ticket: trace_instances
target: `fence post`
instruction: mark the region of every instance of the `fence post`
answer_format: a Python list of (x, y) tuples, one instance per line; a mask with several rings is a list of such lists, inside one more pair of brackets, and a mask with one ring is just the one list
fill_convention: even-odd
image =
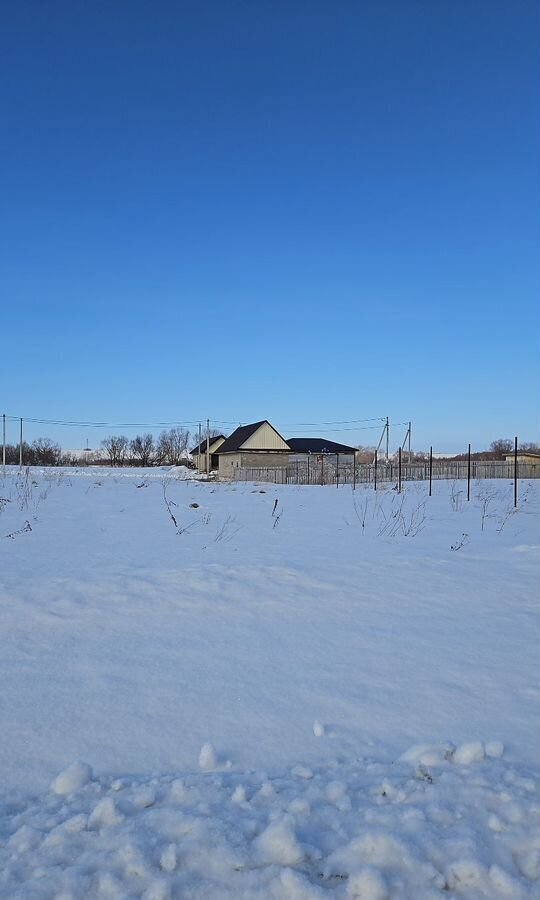
[(310, 457), (308, 452), (307, 459), (307, 483), (309, 486), (310, 482)]
[(339, 488), (339, 454), (340, 453), (336, 454), (336, 487)]
[(377, 475), (378, 457), (378, 453), (376, 449), (375, 451), (374, 466), (374, 489), (376, 492), (377, 488)]
[(402, 450), (399, 446), (398, 459), (398, 493), (401, 493), (402, 467)]
[(356, 453), (354, 453), (353, 456), (353, 490), (357, 489), (356, 488)]
[(518, 509), (517, 508), (518, 502), (518, 460), (517, 456), (518, 452), (518, 439), (516, 435), (515, 439), (514, 450), (514, 508)]
[(470, 501), (470, 488), (471, 466), (471, 446), (469, 442), (468, 449), (468, 454), (467, 477), (467, 501)]
[(432, 456), (432, 446), (430, 446), (429, 467), (429, 496), (432, 496), (432, 461), (433, 463)]
[(324, 455), (321, 455), (321, 486), (324, 486)]

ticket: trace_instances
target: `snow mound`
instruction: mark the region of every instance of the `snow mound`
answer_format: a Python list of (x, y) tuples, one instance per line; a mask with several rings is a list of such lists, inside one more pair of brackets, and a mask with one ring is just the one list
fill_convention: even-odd
[[(174, 776), (92, 778), (90, 766), (77, 762), (60, 774), (47, 793), (36, 797), (13, 791), (0, 798), (0, 897), (12, 900), (135, 897), (147, 900), (171, 900), (175, 897), (265, 900), (321, 900), (327, 898), (366, 900), (432, 900), (452, 896), (465, 900), (482, 897), (527, 900), (540, 896), (539, 785), (529, 770), (510, 763), (494, 753), (482, 756), (476, 742), (468, 742), (452, 754), (416, 746), (394, 763), (370, 758), (347, 763), (335, 761), (311, 769), (311, 778), (297, 776), (302, 764), (273, 773), (220, 770)], [(430, 769), (425, 761), (430, 755), (436, 764)]]
[(86, 763), (79, 761), (75, 761), (57, 776), (54, 780), (51, 787), (54, 792), (59, 795), (68, 795), (80, 789), (92, 779), (93, 775), (91, 767)]

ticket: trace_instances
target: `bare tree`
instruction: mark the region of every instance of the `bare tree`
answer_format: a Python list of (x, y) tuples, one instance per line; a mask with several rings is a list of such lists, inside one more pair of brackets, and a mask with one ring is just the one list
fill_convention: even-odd
[(496, 454), (502, 458), (507, 454), (511, 453), (513, 449), (514, 445), (513, 441), (510, 439), (497, 439), (491, 443), (490, 448), (490, 452)]
[(122, 435), (118, 436), (110, 436), (104, 439), (101, 443), (108, 456), (109, 460), (111, 466), (119, 466), (123, 465), (126, 459), (129, 442), (127, 437)]
[(173, 428), (169, 430), (161, 432), (157, 443), (156, 452), (157, 460), (162, 464), (175, 465), (179, 465), (187, 458), (190, 439), (190, 433), (187, 429), (177, 428)]
[(48, 438), (39, 438), (33, 441), (31, 448), (34, 462), (35, 465), (51, 466), (55, 466), (59, 465), (61, 456), (61, 447)]
[(130, 442), (129, 447), (132, 460), (137, 464), (141, 466), (148, 466), (152, 464), (155, 450), (153, 436), (149, 432), (148, 434), (135, 436)]

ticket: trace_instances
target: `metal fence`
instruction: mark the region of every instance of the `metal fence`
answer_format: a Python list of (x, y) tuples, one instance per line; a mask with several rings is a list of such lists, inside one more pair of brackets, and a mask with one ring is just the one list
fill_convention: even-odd
[[(371, 464), (333, 464), (323, 457), (320, 459), (314, 458), (278, 467), (254, 467), (238, 468), (233, 471), (233, 480), (251, 482), (268, 482), (278, 484), (309, 485), (347, 485), (385, 483), (403, 481), (430, 481), (430, 466), (428, 460), (424, 463), (401, 463), (401, 475), (398, 462)], [(470, 479), (503, 479), (514, 480), (514, 462), (491, 460), (470, 460)], [(431, 476), (433, 480), (450, 479), (450, 480), (469, 479), (468, 460), (453, 461), (433, 460)], [(518, 463), (517, 478), (522, 479), (540, 478), (540, 465)]]

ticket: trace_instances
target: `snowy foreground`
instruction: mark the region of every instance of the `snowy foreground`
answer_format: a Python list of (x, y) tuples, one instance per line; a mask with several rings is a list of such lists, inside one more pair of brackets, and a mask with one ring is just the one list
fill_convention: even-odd
[(436, 483), (430, 499), (425, 485), (406, 485), (404, 495), (371, 489), (199, 483), (187, 471), (35, 470), (21, 475), (11, 469), (0, 483), (1, 720), (0, 898), (268, 898), (302, 900), (313, 898), (540, 898), (540, 846), (538, 778), (540, 667), (537, 591), (540, 571), (540, 483), (520, 484), (520, 510), (512, 513), (512, 486), (505, 481), (476, 483), (467, 505), (464, 484)]

